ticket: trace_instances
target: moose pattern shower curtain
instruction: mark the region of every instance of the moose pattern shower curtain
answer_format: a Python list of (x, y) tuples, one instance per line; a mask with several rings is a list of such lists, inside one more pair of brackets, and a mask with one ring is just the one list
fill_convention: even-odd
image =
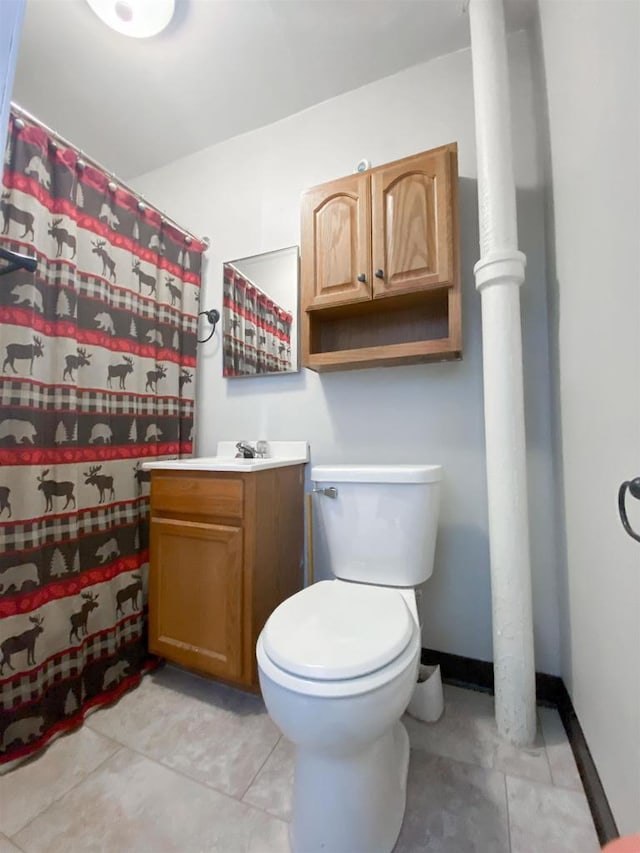
[(149, 662), (146, 651), (145, 601), (148, 560), (148, 473), (140, 469), (143, 459), (190, 455), (192, 448), (197, 313), (203, 245), (189, 240), (134, 196), (37, 125), (12, 114), (2, 182), (0, 247), (37, 257), (37, 272), (15, 271), (0, 278), (0, 766), (6, 768), (44, 744), (57, 732), (77, 725), (90, 707), (111, 701), (136, 682)]

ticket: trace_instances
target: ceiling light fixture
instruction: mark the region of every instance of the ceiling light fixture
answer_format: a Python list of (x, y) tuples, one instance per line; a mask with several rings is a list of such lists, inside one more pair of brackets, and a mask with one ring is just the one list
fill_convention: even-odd
[(156, 35), (166, 28), (174, 14), (175, 0), (87, 0), (88, 4), (96, 15), (107, 25), (121, 34), (136, 38), (146, 38)]

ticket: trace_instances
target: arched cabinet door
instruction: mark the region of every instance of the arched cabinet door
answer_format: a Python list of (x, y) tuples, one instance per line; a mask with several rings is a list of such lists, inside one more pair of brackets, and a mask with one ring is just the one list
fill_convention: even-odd
[(302, 244), (301, 248), (302, 268), (303, 305), (306, 310), (371, 300), (370, 177), (365, 174), (354, 174), (310, 190), (302, 198)]
[(454, 230), (451, 213), (455, 208), (453, 177), (456, 173), (455, 154), (449, 145), (432, 153), (420, 154), (377, 169), (371, 174), (372, 218), (373, 299), (453, 284), (454, 279)]

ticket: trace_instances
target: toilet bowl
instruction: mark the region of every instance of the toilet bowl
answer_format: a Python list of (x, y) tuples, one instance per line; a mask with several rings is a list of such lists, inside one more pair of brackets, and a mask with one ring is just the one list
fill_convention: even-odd
[[(258, 640), (257, 653), (261, 690), (270, 715), (286, 737), (296, 745), (292, 839), (293, 851), (363, 852), (391, 851), (400, 830), (405, 804), (409, 749), (408, 736), (399, 720), (409, 702), (415, 685), (421, 647), (418, 625), (400, 591), (337, 580), (320, 582), (287, 600), (287, 612), (275, 613)], [(388, 633), (380, 619), (391, 606), (391, 625)], [(357, 606), (369, 617), (356, 626)], [(336, 821), (336, 813), (350, 815), (347, 822)], [(370, 649), (373, 631), (376, 647)], [(310, 613), (315, 624), (309, 626)], [(289, 629), (289, 643), (284, 639)]]
[[(405, 808), (409, 749), (408, 736), (400, 720), (414, 692), (418, 671), (421, 641), (414, 586), (431, 574), (434, 543), (426, 532), (435, 531), (440, 473), (439, 466), (357, 467), (313, 468), (312, 480), (335, 483), (329, 496), (319, 496), (322, 512), (327, 507), (327, 542), (336, 579), (317, 582), (286, 600), (271, 614), (257, 642), (257, 659), (260, 684), (267, 710), (286, 738), (295, 744), (294, 798), (291, 838), (293, 853), (390, 853), (399, 835)], [(331, 541), (336, 533), (343, 538), (345, 524), (349, 541)], [(358, 581), (363, 575), (376, 577), (373, 583)], [(388, 541), (390, 522), (395, 543)]]

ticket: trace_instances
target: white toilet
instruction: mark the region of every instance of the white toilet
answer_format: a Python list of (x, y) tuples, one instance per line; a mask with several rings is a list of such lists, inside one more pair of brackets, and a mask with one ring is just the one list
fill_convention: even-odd
[(316, 487), (320, 534), (325, 537), (334, 580), (317, 582), (283, 602), (269, 618), (257, 642), (257, 660), (263, 697), (270, 716), (296, 748), (293, 814), (291, 838), (293, 853), (390, 853), (398, 837), (404, 815), (409, 754), (408, 734), (400, 721), (415, 688), (421, 645), (415, 589), (432, 574), (442, 467), (423, 465), (366, 466), (313, 466), (311, 475)]

